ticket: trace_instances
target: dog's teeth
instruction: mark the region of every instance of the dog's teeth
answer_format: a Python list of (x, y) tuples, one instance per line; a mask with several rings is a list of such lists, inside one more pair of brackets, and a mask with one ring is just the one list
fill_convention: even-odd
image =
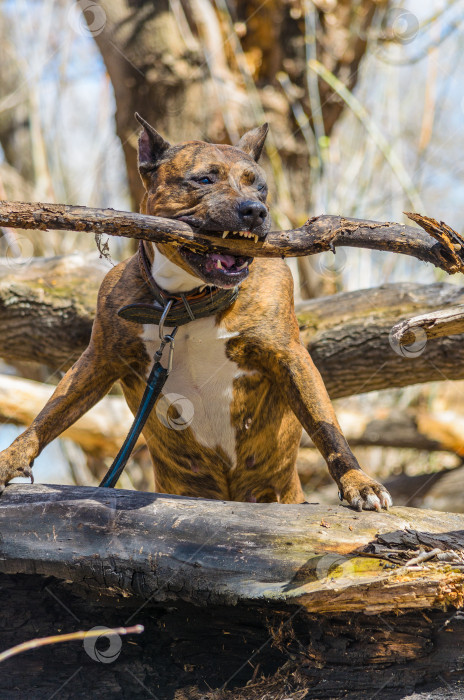
[(254, 237), (254, 242), (257, 243), (259, 239), (258, 235), (255, 234)]
[(241, 237), (245, 237), (246, 236), (245, 232), (241, 231), (240, 230), (239, 234)]
[(223, 266), (221, 260), (218, 259), (216, 262), (216, 265), (217, 269), (223, 269)]
[(228, 231), (224, 231), (222, 237), (223, 239), (227, 237), (230, 232)]
[(239, 270), (240, 270), (248, 266), (248, 261), (244, 261), (246, 262), (241, 265), (241, 266), (236, 269)]

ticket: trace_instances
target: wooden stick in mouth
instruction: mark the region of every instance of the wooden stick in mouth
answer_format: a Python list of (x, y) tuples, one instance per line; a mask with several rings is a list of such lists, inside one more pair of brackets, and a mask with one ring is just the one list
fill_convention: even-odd
[(170, 219), (108, 209), (101, 209), (68, 205), (0, 201), (0, 225), (15, 228), (43, 230), (72, 230), (147, 240), (156, 243), (169, 243), (185, 247), (201, 253), (218, 252), (251, 257), (295, 257), (315, 254), (330, 250), (334, 252), (337, 246), (357, 247), (402, 253), (433, 264), (451, 274), (464, 271), (464, 238), (444, 224), (419, 214), (406, 214), (424, 229), (393, 222), (382, 222), (331, 215), (313, 216), (301, 228), (285, 231), (271, 231), (263, 241), (229, 236), (223, 238), (221, 233), (196, 232), (186, 223)]

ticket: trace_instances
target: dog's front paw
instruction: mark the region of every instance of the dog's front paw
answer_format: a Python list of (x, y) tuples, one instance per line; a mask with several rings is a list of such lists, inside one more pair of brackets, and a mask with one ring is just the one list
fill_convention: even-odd
[(32, 483), (34, 483), (32, 471), (32, 466), (31, 462), (20, 455), (19, 451), (9, 448), (0, 453), (0, 493), (4, 491), (5, 486), (13, 479), (17, 477), (23, 477), (30, 478)]
[(388, 491), (379, 483), (359, 469), (351, 469), (340, 478), (340, 495), (347, 500), (350, 505), (358, 511), (364, 510), (375, 510), (379, 511), (383, 508), (388, 509), (392, 504), (392, 499)]

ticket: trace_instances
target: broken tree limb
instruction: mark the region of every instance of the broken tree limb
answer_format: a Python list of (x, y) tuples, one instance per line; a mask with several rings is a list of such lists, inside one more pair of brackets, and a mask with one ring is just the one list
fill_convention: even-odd
[[(55, 204), (27, 203), (0, 201), (0, 225), (16, 228), (45, 230), (50, 229), (79, 231), (149, 240), (158, 243), (174, 243), (199, 252), (214, 251), (236, 255), (259, 257), (286, 257), (310, 255), (330, 250), (334, 251), (337, 246), (359, 247), (401, 253), (413, 256), (423, 261), (430, 262), (451, 274), (464, 270), (464, 250), (455, 248), (458, 244), (448, 236), (449, 226), (440, 239), (440, 225), (435, 221), (434, 238), (420, 229), (398, 223), (382, 222), (327, 215), (312, 217), (301, 227), (293, 230), (270, 232), (264, 242), (255, 243), (245, 239), (223, 238), (212, 233), (207, 235), (196, 232), (184, 222), (157, 217), (114, 210)], [(416, 222), (422, 225), (422, 215), (414, 215)], [(464, 242), (455, 231), (456, 240)]]
[[(412, 358), (401, 354), (399, 345), (391, 342), (390, 331), (395, 324), (425, 310), (431, 311), (449, 305), (464, 303), (464, 293), (460, 287), (448, 284), (417, 285), (413, 284), (397, 284), (306, 301), (296, 307), (303, 342), (311, 353), (333, 398), (395, 386), (399, 387), (421, 382), (464, 378), (464, 344), (459, 336), (432, 340), (425, 345), (421, 354)], [(95, 256), (72, 255), (47, 259), (38, 259), (13, 266), (0, 262), (0, 357), (14, 362), (23, 360), (42, 363), (53, 369), (66, 370), (73, 364), (87, 346), (90, 336), (99, 285), (108, 267)]]
[[(12, 574), (33, 572), (78, 583), (85, 588), (112, 596), (134, 596), (154, 602), (181, 601), (195, 604), (248, 605), (266, 602), (302, 606), (307, 612), (324, 613), (362, 612), (371, 614), (438, 609), (448, 606), (462, 607), (464, 600), (464, 573), (459, 565), (454, 568), (438, 562), (426, 562), (420, 570), (403, 566), (409, 557), (408, 551), (421, 545), (456, 553), (461, 560), (464, 549), (464, 515), (394, 507), (389, 513), (357, 512), (342, 506), (250, 504), (192, 499), (160, 494), (81, 487), (12, 484), (0, 498), (0, 531), (2, 535), (1, 572)], [(393, 561), (399, 568), (385, 569), (385, 561)], [(385, 543), (394, 542), (393, 554)]]
[(392, 332), (392, 336), (399, 345), (404, 346), (407, 352), (407, 346), (417, 343), (422, 338), (430, 339), (459, 334), (464, 333), (464, 305), (460, 305), (417, 316), (403, 321), (393, 327)]
[(464, 290), (453, 285), (441, 284), (424, 285), (400, 284), (341, 294), (303, 302), (295, 307), (300, 326), (302, 340), (320, 371), (330, 395), (335, 398), (387, 388), (400, 387), (423, 382), (459, 379), (464, 377), (464, 348), (463, 337), (458, 335), (424, 342), (413, 354), (403, 353), (401, 348), (391, 336), (391, 329), (400, 319), (412, 316), (415, 312), (464, 302)]
[[(133, 417), (123, 397), (107, 396), (92, 408), (73, 425), (62, 433), (62, 437), (69, 438), (79, 445), (86, 453), (96, 457), (113, 457), (118, 451), (131, 425)], [(0, 421), (17, 425), (30, 425), (53, 393), (55, 387), (44, 383), (1, 374), (0, 379)], [(137, 444), (144, 444), (141, 438)]]

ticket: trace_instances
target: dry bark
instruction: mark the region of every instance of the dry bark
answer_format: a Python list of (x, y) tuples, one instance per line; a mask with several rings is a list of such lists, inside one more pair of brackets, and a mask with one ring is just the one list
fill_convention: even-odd
[[(401, 283), (304, 302), (296, 307), (302, 338), (322, 374), (330, 395), (334, 398), (380, 389), (429, 381), (464, 378), (464, 345), (460, 336), (431, 340), (417, 357), (403, 356), (398, 346), (389, 342), (390, 331), (398, 321), (424, 311), (464, 302), (464, 294), (459, 287), (447, 284), (418, 285)], [(10, 268), (0, 264), (0, 356), (8, 361), (38, 362), (56, 370), (64, 371), (73, 364), (88, 344), (93, 320), (97, 291), (108, 266), (93, 258), (77, 255), (46, 260), (39, 259)]]
[[(1, 635), (4, 649), (26, 639), (56, 632), (137, 623), (146, 625), (144, 635), (124, 642), (121, 655), (115, 663), (94, 663), (80, 644), (37, 650), (0, 668), (0, 697), (48, 697), (58, 691), (63, 699), (97, 695), (103, 699), (116, 697), (199, 698), (343, 698), (352, 700), (372, 696), (392, 700), (444, 674), (448, 682), (463, 678), (462, 646), (464, 635), (462, 616), (453, 612), (463, 604), (464, 516), (396, 507), (389, 513), (356, 513), (342, 506), (225, 503), (127, 491), (56, 486), (9, 485), (0, 501), (0, 531), (3, 539), (0, 565)], [(431, 558), (415, 566), (406, 564), (418, 556), (420, 548)], [(210, 692), (227, 685), (231, 693)]]
[[(371, 614), (419, 609), (439, 609), (446, 605), (460, 606), (464, 603), (463, 541), (464, 515), (393, 507), (389, 513), (357, 513), (344, 506), (250, 504), (190, 499), (160, 494), (97, 488), (14, 484), (9, 486), (0, 500), (0, 530), (3, 536), (0, 572), (12, 574), (34, 572), (78, 583), (89, 590), (100, 591), (109, 596), (137, 596), (154, 602), (181, 601), (195, 604), (250, 605), (267, 600), (284, 605), (302, 605), (307, 612), (326, 613), (361, 612)], [(419, 571), (403, 567), (410, 558), (409, 550), (417, 550), (420, 545), (455, 553), (456, 569), (452, 570), (436, 558)], [(22, 518), (13, 529), (8, 525), (20, 506)], [(384, 561), (395, 563), (399, 568), (385, 569)]]
[[(16, 228), (45, 230), (50, 229), (71, 230), (149, 240), (158, 243), (172, 243), (202, 252), (213, 251), (255, 257), (283, 257), (304, 256), (330, 250), (335, 251), (337, 246), (359, 247), (406, 254), (431, 263), (451, 274), (464, 270), (464, 251), (448, 238), (445, 223), (443, 235), (439, 232), (433, 237), (417, 228), (395, 223), (355, 219), (338, 216), (323, 215), (311, 218), (300, 228), (287, 231), (275, 231), (268, 234), (265, 241), (256, 243), (246, 239), (223, 238), (219, 235), (206, 235), (194, 232), (186, 223), (164, 218), (119, 211), (57, 204), (36, 204), (2, 201), (0, 205), (0, 225)], [(419, 224), (424, 217), (414, 215)], [(454, 232), (458, 240), (464, 240)]]
[(460, 305), (426, 314), (419, 315), (401, 322), (393, 327), (392, 334), (396, 342), (407, 349), (407, 346), (418, 342), (420, 338), (432, 339), (451, 335), (462, 334), (464, 331), (464, 305)]
[(336, 295), (322, 299), (307, 301), (297, 306), (296, 310), (300, 325), (302, 339), (319, 369), (331, 397), (335, 398), (381, 389), (406, 386), (417, 383), (459, 379), (464, 377), (464, 346), (462, 336), (457, 335), (425, 342), (412, 353), (404, 353), (391, 335), (391, 329), (400, 319), (409, 317), (420, 311), (464, 302), (464, 295), (461, 288), (446, 284), (419, 285), (401, 284)]

